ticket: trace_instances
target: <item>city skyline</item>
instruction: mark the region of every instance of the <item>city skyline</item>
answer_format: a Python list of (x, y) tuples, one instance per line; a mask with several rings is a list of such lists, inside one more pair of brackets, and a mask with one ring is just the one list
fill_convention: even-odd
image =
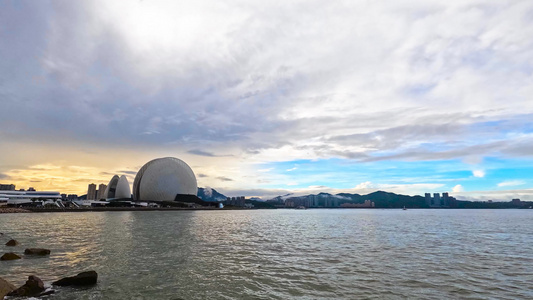
[(246, 2), (241, 1), (178, 3), (171, 1), (110, 2), (106, 1), (53, 2), (0, 1), (0, 141), (0, 183), (73, 194), (86, 194), (88, 183), (106, 184), (114, 174), (124, 174), (131, 185), (139, 168), (153, 157), (179, 157), (191, 166), (201, 187), (212, 187), (228, 195), (271, 197), (291, 193), (346, 192), (364, 194), (378, 190), (410, 195), (447, 192), (462, 200), (533, 200), (533, 98), (533, 46), (530, 37), (533, 32), (533, 2), (515, 1), (511, 3), (428, 1), (395, 1), (390, 3)]

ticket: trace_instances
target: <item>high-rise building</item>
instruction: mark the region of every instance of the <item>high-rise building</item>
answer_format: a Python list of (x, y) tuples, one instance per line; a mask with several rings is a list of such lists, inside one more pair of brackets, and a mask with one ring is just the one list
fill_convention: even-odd
[(441, 202), (440, 195), (439, 193), (434, 193), (433, 196), (434, 194), (433, 204), (436, 206), (441, 206)]
[(103, 184), (99, 184), (98, 189), (97, 196), (96, 200), (106, 199), (105, 191), (107, 187), (107, 185)]
[(15, 189), (15, 185), (13, 184), (0, 184), (0, 190), (9, 190), (14, 191)]
[(449, 195), (446, 191), (445, 193), (442, 193), (442, 205), (444, 206), (448, 206), (446, 207), (450, 206)]
[(425, 199), (426, 203), (428, 206), (432, 206), (432, 198), (430, 193), (425, 193)]
[(95, 200), (96, 198), (96, 185), (93, 183), (92, 183), (88, 185), (87, 200)]

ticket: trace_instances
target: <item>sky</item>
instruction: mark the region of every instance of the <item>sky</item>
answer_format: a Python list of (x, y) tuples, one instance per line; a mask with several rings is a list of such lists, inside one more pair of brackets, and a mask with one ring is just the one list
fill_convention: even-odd
[(533, 1), (398, 0), (392, 1), (103, 1), (0, 1), (0, 183), (14, 183), (17, 187), (85, 194), (89, 183), (107, 183), (114, 174), (127, 175), (131, 184), (138, 169), (152, 158), (171, 156), (185, 160), (195, 172), (200, 187), (210, 187), (229, 196), (256, 196), (267, 199), (276, 195), (347, 192), (364, 194), (379, 190), (411, 195), (446, 191), (459, 199), (508, 201), (514, 198), (533, 201)]

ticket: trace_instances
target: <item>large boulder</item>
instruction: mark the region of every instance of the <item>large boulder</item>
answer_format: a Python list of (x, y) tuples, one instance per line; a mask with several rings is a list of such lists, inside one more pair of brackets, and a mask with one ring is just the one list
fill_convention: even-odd
[(15, 246), (19, 245), (19, 242), (13, 239), (9, 240), (5, 245), (8, 246)]
[(14, 285), (0, 277), (0, 299), (4, 299), (4, 295), (5, 296), (10, 292), (16, 289), (16, 288)]
[(52, 283), (53, 285), (62, 286), (68, 286), (75, 285), (73, 286), (93, 285), (97, 283), (97, 273), (94, 271), (88, 271), (80, 273), (78, 275), (71, 277), (67, 277), (59, 280)]
[(0, 260), (12, 260), (21, 259), (21, 256), (18, 255), (12, 252), (8, 252), (10, 253), (6, 253), (0, 257)]
[(49, 249), (37, 248), (26, 248), (24, 252), (25, 255), (40, 255), (42, 256), (49, 255), (51, 251)]
[(44, 284), (41, 279), (34, 275), (29, 275), (28, 279), (24, 285), (13, 291), (7, 294), (7, 296), (12, 296), (29, 297), (38, 296), (45, 291)]

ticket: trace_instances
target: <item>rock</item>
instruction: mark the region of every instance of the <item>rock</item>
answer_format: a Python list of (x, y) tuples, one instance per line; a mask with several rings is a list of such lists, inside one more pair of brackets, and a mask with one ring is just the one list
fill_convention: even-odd
[(49, 249), (37, 248), (26, 248), (24, 252), (25, 255), (39, 255), (43, 256), (45, 255), (49, 255), (51, 251)]
[(13, 239), (9, 240), (5, 245), (8, 246), (15, 246), (19, 245), (19, 242)]
[(52, 285), (63, 286), (68, 286), (73, 285), (77, 286), (88, 285), (93, 285), (97, 283), (97, 273), (94, 271), (87, 271), (85, 272), (79, 273), (78, 275), (71, 277), (67, 277), (59, 280), (52, 283)]
[(38, 295), (38, 297), (49, 295), (54, 294), (55, 292), (55, 290), (50, 290), (46, 291)]
[(13, 291), (7, 294), (7, 296), (21, 296), (28, 297), (37, 296), (41, 294), (41, 293), (45, 291), (44, 285), (41, 279), (34, 275), (29, 275), (28, 279), (24, 285)]
[(16, 288), (14, 285), (0, 277), (0, 299), (4, 299), (4, 295), (5, 296), (10, 292), (16, 289)]
[(0, 260), (12, 260), (21, 259), (21, 256), (18, 255), (12, 252), (8, 252), (10, 253), (6, 253), (0, 257)]

